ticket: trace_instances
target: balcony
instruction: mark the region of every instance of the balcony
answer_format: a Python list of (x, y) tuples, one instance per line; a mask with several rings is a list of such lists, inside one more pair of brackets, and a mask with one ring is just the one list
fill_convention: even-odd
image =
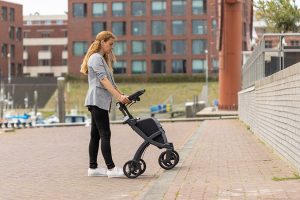
[(39, 51), (38, 54), (38, 59), (41, 60), (51, 60), (52, 56), (52, 55), (51, 51), (45, 50), (41, 50), (43, 51)]

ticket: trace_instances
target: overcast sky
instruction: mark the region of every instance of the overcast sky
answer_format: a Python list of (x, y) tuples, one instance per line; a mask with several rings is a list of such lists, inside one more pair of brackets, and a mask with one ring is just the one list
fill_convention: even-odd
[[(23, 5), (23, 15), (29, 15), (30, 13), (35, 14), (33, 13), (38, 12), (43, 15), (54, 14), (65, 14), (63, 13), (67, 11), (67, 5), (68, 0), (5, 0), (8, 1), (18, 3)], [(298, 7), (300, 7), (300, 0), (296, 0)]]

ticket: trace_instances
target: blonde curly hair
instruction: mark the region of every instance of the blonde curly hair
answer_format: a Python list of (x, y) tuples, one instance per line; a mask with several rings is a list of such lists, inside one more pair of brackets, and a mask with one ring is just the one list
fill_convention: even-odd
[[(102, 40), (105, 42), (112, 38), (112, 39), (116, 40), (117, 39), (115, 35), (112, 32), (108, 31), (103, 31), (99, 33), (98, 33), (95, 40), (93, 42), (88, 49), (87, 53), (86, 53), (84, 58), (82, 62), (80, 72), (87, 76), (88, 72), (88, 66), (87, 64), (88, 60), (93, 53), (96, 53), (100, 51), (101, 49), (101, 42)], [(104, 54), (103, 56), (111, 71), (112, 69), (113, 71), (113, 66), (112, 68), (113, 62), (117, 61), (116, 60), (115, 56), (112, 51), (111, 53), (107, 54)]]

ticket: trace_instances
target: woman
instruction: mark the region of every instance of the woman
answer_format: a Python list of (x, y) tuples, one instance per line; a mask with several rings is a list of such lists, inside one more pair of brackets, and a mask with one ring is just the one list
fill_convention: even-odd
[[(96, 36), (96, 40), (91, 44), (83, 60), (80, 72), (88, 76), (89, 87), (85, 101), (85, 106), (87, 106), (91, 114), (91, 136), (89, 146), (89, 153), (90, 163), (88, 171), (88, 176), (99, 176), (118, 177), (123, 176), (123, 170), (115, 165), (112, 158), (110, 141), (111, 135), (109, 120), (109, 112), (113, 97), (124, 104), (130, 103), (128, 96), (122, 94), (116, 85), (113, 76), (113, 70), (112, 65), (115, 60), (115, 57), (112, 51), (116, 38), (113, 33), (106, 31), (102, 31)], [(108, 169), (98, 167), (97, 159), (100, 139), (101, 141), (101, 149), (107, 168)]]

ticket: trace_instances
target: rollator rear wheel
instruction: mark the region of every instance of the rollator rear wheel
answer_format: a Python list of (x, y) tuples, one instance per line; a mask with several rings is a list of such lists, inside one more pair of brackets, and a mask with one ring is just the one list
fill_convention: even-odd
[(140, 175), (144, 173), (146, 169), (146, 164), (144, 160), (142, 159), (140, 159), (139, 162), (141, 170)]
[(162, 152), (159, 157), (158, 161), (160, 166), (164, 169), (168, 170), (173, 168), (178, 164), (179, 160), (179, 155), (176, 151), (172, 150), (174, 151), (167, 150), (167, 151)]
[(141, 173), (142, 171), (140, 163), (133, 160), (129, 160), (131, 161), (126, 162), (123, 167), (123, 171), (126, 177), (133, 179), (134, 178), (138, 177)]

